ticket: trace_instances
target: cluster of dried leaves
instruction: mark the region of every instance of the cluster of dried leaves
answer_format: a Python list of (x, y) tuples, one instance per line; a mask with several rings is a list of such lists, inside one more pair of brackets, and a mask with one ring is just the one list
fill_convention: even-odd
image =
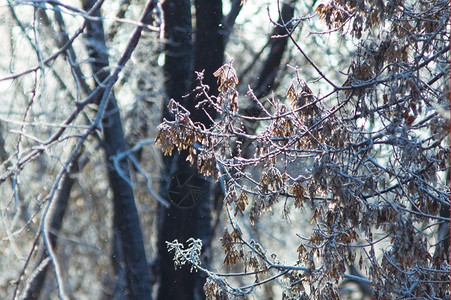
[[(249, 91), (248, 97), (262, 109), (260, 117), (250, 117), (241, 113), (240, 96), (237, 90), (238, 79), (231, 62), (214, 72), (219, 82), (219, 97), (210, 96), (201, 82), (197, 91), (206, 98), (198, 107), (212, 106), (219, 114), (211, 128), (192, 122), (187, 111), (173, 101), (169, 106), (175, 117), (174, 121), (163, 120), (156, 143), (162, 146), (165, 154), (171, 154), (174, 147), (179, 151), (188, 150), (190, 163), (197, 164), (200, 174), (222, 180), (230, 226), (225, 230), (221, 240), (225, 255), (224, 265), (244, 264), (244, 276), (255, 276), (255, 284), (241, 289), (233, 288), (215, 275), (206, 284), (207, 297), (224, 300), (229, 295), (248, 294), (255, 286), (280, 278), (284, 285), (284, 299), (339, 299), (337, 286), (346, 276), (347, 266), (357, 265), (370, 283), (373, 297), (380, 299), (402, 297), (449, 298), (449, 256), (445, 244), (449, 242), (449, 217), (450, 193), (445, 177), (449, 170), (449, 106), (449, 7), (447, 1), (420, 1), (414, 4), (406, 1), (330, 1), (317, 7), (317, 12), (330, 28), (350, 32), (360, 42), (349, 68), (346, 83), (335, 86), (333, 93), (323, 96), (316, 95), (304, 80), (295, 77), (284, 98), (264, 99), (271, 105), (265, 105)], [(281, 265), (276, 256), (268, 258), (263, 245), (244, 239), (236, 215), (247, 215), (252, 223), (282, 201), (285, 215), (292, 209), (310, 212), (311, 236), (300, 239), (297, 264)], [(256, 124), (257, 132), (245, 130), (248, 123)], [(372, 31), (367, 38), (361, 39), (364, 31)], [(439, 235), (445, 226), (448, 230), (444, 235)]]

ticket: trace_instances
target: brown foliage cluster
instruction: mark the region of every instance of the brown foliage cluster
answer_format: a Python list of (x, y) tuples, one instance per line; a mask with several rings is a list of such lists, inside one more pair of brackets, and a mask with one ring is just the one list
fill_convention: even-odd
[[(284, 299), (339, 299), (337, 285), (345, 278), (348, 266), (357, 265), (368, 279), (375, 299), (390, 299), (397, 297), (446, 297), (449, 284), (449, 254), (444, 252), (444, 238), (437, 234), (443, 225), (449, 227), (449, 218), (439, 214), (440, 207), (449, 209), (449, 188), (443, 179), (449, 170), (449, 121), (442, 112), (449, 111), (449, 7), (446, 1), (423, 1), (410, 5), (403, 1), (330, 1), (317, 7), (318, 16), (331, 28), (350, 32), (355, 39), (360, 40), (348, 70), (348, 76), (344, 84), (334, 86), (334, 92), (325, 96), (316, 95), (303, 79), (295, 78), (283, 97), (259, 100), (249, 91), (248, 100), (256, 102), (262, 110), (261, 116), (246, 116), (239, 107), (245, 100), (237, 91), (238, 78), (231, 62), (215, 72), (219, 85), (219, 97), (210, 96), (201, 82), (197, 91), (207, 98), (198, 107), (213, 106), (219, 115), (210, 129), (193, 123), (180, 107), (174, 111), (177, 120), (161, 123), (157, 141), (169, 155), (173, 144), (178, 150), (189, 149), (191, 162), (200, 161), (198, 168), (202, 174), (225, 181), (225, 202), (231, 229), (225, 231), (221, 239), (227, 265), (241, 264), (254, 275), (263, 273), (282, 277), (285, 284)], [(253, 224), (266, 212), (274, 209), (277, 203), (283, 203), (283, 214), (289, 214), (291, 209), (308, 212), (313, 234), (299, 240), (297, 264), (282, 267), (274, 257), (267, 257), (262, 246), (243, 237), (236, 216), (247, 215)], [(207, 284), (207, 293), (213, 298), (227, 290), (231, 293), (249, 293), (249, 288), (237, 291), (212, 279)], [(255, 132), (247, 130), (245, 124), (254, 123)], [(256, 278), (256, 285), (266, 281)], [(364, 33), (371, 37), (362, 39)]]
[[(336, 298), (337, 291), (325, 282), (337, 283), (345, 276), (346, 266), (357, 263), (368, 274), (378, 297), (385, 298), (402, 289), (403, 282), (414, 279), (435, 294), (440, 294), (445, 284), (447, 265), (432, 256), (434, 245), (425, 235), (417, 232), (433, 221), (442, 201), (446, 201), (447, 192), (435, 180), (440, 167), (447, 168), (445, 159), (447, 155), (443, 147), (423, 149), (419, 137), (413, 138), (412, 131), (391, 136), (388, 127), (384, 134), (372, 135), (359, 130), (352, 118), (346, 117), (342, 108), (342, 118), (338, 118), (336, 108), (328, 109), (320, 108), (318, 99), (303, 82), (297, 92), (293, 84), (288, 89), (286, 102), (292, 102), (291, 106), (284, 105), (281, 100), (273, 100), (274, 113), (254, 120), (261, 123), (261, 134), (251, 135), (242, 132), (242, 122), (249, 118), (227, 108), (237, 108), (235, 84), (227, 85), (228, 89), (221, 88), (220, 100), (210, 98), (222, 117), (210, 128), (203, 128), (189, 120), (183, 121), (186, 116), (182, 114), (179, 123), (166, 121), (160, 125), (159, 141), (173, 139), (178, 150), (191, 149), (190, 153), (209, 153), (211, 164), (200, 164), (204, 169), (198, 169), (204, 174), (219, 174), (228, 181), (225, 203), (233, 213), (231, 218), (248, 213), (252, 223), (281, 200), (297, 209), (309, 202), (313, 213), (310, 224), (314, 226), (313, 235), (298, 246), (299, 264), (307, 268), (302, 280), (291, 280), (300, 289), (290, 289), (294, 294), (304, 290), (303, 284), (308, 282), (311, 295)], [(224, 265), (243, 264), (245, 268), (261, 274), (272, 268), (254, 244), (248, 252), (238, 226), (231, 233), (225, 231), (221, 240), (225, 254)], [(253, 157), (235, 156), (238, 137), (243, 137), (251, 141), (250, 145), (255, 149)], [(379, 260), (373, 246), (381, 241), (390, 245)], [(247, 166), (261, 167), (259, 173), (251, 175), (245, 171)], [(394, 152), (395, 159), (376, 157), (385, 152)], [(294, 164), (306, 167), (306, 173), (290, 167)], [(421, 278), (410, 275), (423, 269)], [(373, 233), (383, 237), (376, 242), (373, 239)], [(409, 130), (407, 119), (401, 129)], [(435, 135), (441, 143), (446, 136)], [(193, 141), (198, 141), (200, 145), (196, 149)], [(431, 286), (430, 281), (443, 282)], [(364, 246), (357, 246), (366, 240), (368, 244)], [(182, 136), (179, 124), (183, 124)], [(210, 287), (216, 284), (211, 280)], [(293, 278), (292, 271), (288, 277)]]

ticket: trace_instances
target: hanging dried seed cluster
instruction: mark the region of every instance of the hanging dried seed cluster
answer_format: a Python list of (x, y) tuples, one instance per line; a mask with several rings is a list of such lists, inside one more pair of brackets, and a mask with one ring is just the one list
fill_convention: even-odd
[[(449, 285), (449, 255), (446, 250), (448, 220), (440, 211), (449, 211), (449, 188), (444, 182), (445, 172), (449, 172), (449, 121), (443, 112), (449, 112), (449, 82), (443, 80), (449, 72), (449, 34), (439, 30), (449, 25), (442, 11), (450, 11), (447, 2), (423, 2), (406, 6), (404, 1), (341, 1), (337, 0), (318, 5), (316, 12), (329, 28), (349, 31), (354, 38), (360, 39), (364, 31), (391, 19), (387, 24), (390, 34), (381, 30), (375, 38), (357, 42), (356, 51), (350, 63), (344, 84), (333, 84), (334, 91), (326, 96), (317, 95), (305, 81), (296, 76), (283, 96), (257, 100), (249, 90), (250, 100), (240, 95), (237, 88), (238, 78), (232, 64), (226, 64), (213, 74), (218, 78), (219, 96), (206, 96), (208, 100), (201, 104), (214, 107), (218, 115), (211, 127), (207, 128), (193, 123), (183, 108), (171, 103), (176, 121), (163, 121), (156, 141), (169, 156), (174, 148), (189, 151), (188, 161), (196, 164), (203, 175), (224, 179), (225, 206), (229, 224), (221, 239), (225, 266), (240, 264), (246, 271), (251, 270), (256, 282), (251, 288), (235, 289), (213, 275), (206, 285), (207, 295), (222, 298), (227, 294), (246, 295), (253, 287), (269, 282), (262, 278), (273, 276), (284, 284), (283, 299), (339, 299), (338, 285), (346, 277), (349, 266), (356, 266), (365, 277), (358, 280), (370, 286), (374, 299), (389, 299), (403, 297), (446, 298)], [(310, 225), (309, 236), (300, 238), (296, 263), (291, 265), (280, 264), (277, 254), (268, 256), (263, 245), (245, 237), (239, 223), (240, 217), (248, 217), (251, 225), (256, 224), (266, 213), (282, 206), (284, 216), (300, 210)], [(256, 102), (262, 114), (249, 116), (242, 109), (247, 100)], [(294, 223), (293, 231), (302, 233), (303, 228), (296, 228)]]

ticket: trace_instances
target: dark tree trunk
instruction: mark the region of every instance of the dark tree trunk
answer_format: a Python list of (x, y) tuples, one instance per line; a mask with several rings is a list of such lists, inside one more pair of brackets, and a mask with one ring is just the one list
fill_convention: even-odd
[[(196, 14), (196, 25), (194, 51), (194, 71), (200, 71), (204, 70), (204, 78), (203, 83), (209, 86), (211, 95), (218, 95), (217, 79), (212, 74), (223, 64), (224, 56), (224, 40), (223, 29), (219, 26), (223, 20), (222, 7), (222, 0), (195, 0)], [(192, 115), (193, 121), (201, 122), (207, 126), (211, 125), (210, 119), (204, 114), (202, 110), (195, 110), (194, 107), (200, 99), (195, 99), (191, 98), (188, 108)], [(209, 114), (214, 118), (214, 111), (208, 110)], [(197, 82), (194, 82), (194, 88)]]
[[(279, 70), (283, 55), (285, 52), (288, 41), (287, 30), (291, 30), (289, 26), (286, 27), (276, 26), (271, 35), (271, 39), (268, 43), (270, 47), (270, 51), (266, 59), (260, 72), (256, 86), (254, 88), (254, 93), (258, 99), (265, 96), (272, 90), (277, 86), (276, 78), (277, 73)], [(279, 26), (285, 24), (293, 18), (296, 0), (285, 0), (282, 5), (282, 6), (278, 21)], [(244, 109), (244, 114), (248, 116), (259, 117), (262, 112), (261, 107), (256, 102), (252, 102), (249, 106)], [(242, 155), (245, 157), (250, 157), (249, 148), (249, 140), (240, 139), (243, 151)], [(255, 134), (257, 123), (253, 122), (244, 122), (246, 132), (250, 134)], [(272, 38), (274, 35), (278, 38)]]
[[(163, 2), (163, 7), (165, 23), (165, 37), (167, 40), (165, 47), (165, 62), (164, 67), (165, 85), (167, 96), (167, 104), (171, 98), (182, 103), (182, 97), (186, 95), (189, 91), (191, 81), (192, 65), (192, 31), (190, 0), (172, 0)], [(170, 117), (165, 105), (163, 112), (164, 117)]]
[[(254, 88), (255, 94), (258, 98), (265, 96), (275, 87), (276, 81), (275, 81), (277, 73), (280, 68), (281, 61), (288, 42), (287, 29), (290, 30), (291, 26), (283, 27), (277, 26), (272, 33), (273, 38), (270, 42), (270, 52), (262, 68), (256, 87)], [(282, 3), (281, 14), (279, 17), (278, 24), (281, 25), (285, 24), (293, 18), (296, 0), (287, 0)]]
[(234, 25), (243, 5), (242, 4), (242, 0), (232, 0), (230, 11), (224, 19), (224, 45), (226, 45), (229, 40), (230, 36), (233, 31), (233, 29)]
[[(199, 272), (190, 273), (190, 265), (178, 270), (174, 270), (173, 254), (167, 251), (166, 241), (172, 241), (176, 239), (181, 242), (185, 242), (190, 238), (202, 238), (204, 245), (204, 253), (208, 253), (211, 236), (210, 193), (210, 182), (198, 174), (196, 168), (189, 165), (186, 160), (187, 152), (183, 151), (170, 157), (164, 157), (164, 169), (162, 175), (161, 195), (172, 203), (170, 208), (159, 207), (159, 236), (158, 243), (160, 278), (160, 286), (157, 299), (204, 299), (203, 285), (205, 281), (204, 275)], [(205, 79), (204, 83), (210, 85), (212, 93), (217, 91), (216, 81), (211, 74), (222, 64), (224, 50), (222, 34), (219, 27), (222, 20), (222, 2), (215, 0), (196, 1), (196, 26), (194, 48), (192, 38), (191, 9), (190, 0), (165, 1), (163, 6), (165, 21), (167, 43), (165, 48), (166, 56), (164, 69), (165, 73), (165, 85), (168, 99), (173, 99), (181, 103), (189, 110), (194, 121), (201, 122), (208, 126), (210, 121), (203, 111), (194, 108), (199, 99), (191, 97), (182, 97), (188, 94), (194, 82), (193, 69), (200, 71), (205, 70)], [(166, 118), (171, 118), (165, 104), (163, 115)], [(187, 194), (186, 201), (181, 201)]]
[[(120, 176), (112, 165), (108, 163), (108, 175), (110, 186), (113, 192), (113, 265), (119, 280), (117, 285), (127, 287), (120, 291), (121, 298), (140, 299), (151, 299), (150, 274), (146, 257), (142, 233), (132, 187)], [(126, 150), (126, 143), (119, 110), (115, 96), (111, 92), (102, 121), (104, 135), (103, 144), (107, 160), (118, 153)], [(97, 84), (102, 82), (110, 75), (108, 70), (109, 64), (103, 24), (100, 17), (98, 21), (91, 21), (87, 27), (86, 40), (88, 52), (92, 60), (91, 65)], [(129, 178), (129, 167), (127, 161), (123, 160), (119, 165), (124, 175)], [(95, 4), (95, 0), (85, 0), (83, 4), (84, 9), (88, 10)], [(120, 279), (125, 270), (126, 286)], [(100, 10), (95, 15), (101, 17)]]
[[(212, 75), (224, 62), (225, 39), (224, 32), (220, 25), (223, 21), (222, 4), (222, 0), (195, 0), (196, 12), (196, 23), (194, 55), (194, 71), (204, 71), (204, 76), (203, 83), (210, 87), (209, 94), (217, 96), (218, 92), (217, 78)], [(204, 250), (203, 254), (204, 258), (203, 262), (209, 268), (211, 239), (213, 234), (212, 213), (212, 199), (210, 195), (211, 184), (211, 180), (204, 180), (203, 184), (206, 188), (203, 197), (199, 203), (197, 208), (199, 216), (197, 220), (198, 237), (202, 238)], [(191, 98), (191, 102), (188, 106), (192, 116), (193, 121), (201, 122), (206, 126), (211, 126), (211, 119), (207, 117), (203, 111), (199, 110), (195, 111), (194, 106), (204, 98), (196, 99)], [(211, 118), (215, 119), (215, 111), (205, 106), (205, 109)], [(203, 275), (197, 285), (199, 288), (204, 285), (206, 279)], [(198, 84), (195, 81), (194, 85)]]
[[(167, 41), (165, 47), (165, 63), (164, 67), (165, 83), (167, 98), (163, 108), (163, 118), (171, 118), (166, 106), (169, 100), (173, 99), (184, 104), (183, 96), (188, 95), (190, 84), (190, 75), (192, 71), (192, 36), (191, 9), (189, 0), (164, 1), (163, 8), (165, 23), (165, 37)], [(194, 299), (194, 283), (196, 274), (190, 273), (189, 268), (185, 267), (179, 270), (174, 269), (173, 255), (168, 253), (166, 242), (176, 239), (182, 242), (195, 235), (195, 224), (197, 217), (196, 208), (180, 208), (173, 204), (168, 209), (160, 205), (158, 213), (158, 266), (160, 274), (159, 282), (158, 299), (163, 300), (168, 299)], [(166, 199), (171, 200), (169, 196), (176, 188), (170, 186), (177, 178), (193, 172), (185, 160), (186, 155), (182, 152), (181, 155), (175, 154), (170, 157), (163, 157), (164, 166), (160, 191), (161, 195)]]

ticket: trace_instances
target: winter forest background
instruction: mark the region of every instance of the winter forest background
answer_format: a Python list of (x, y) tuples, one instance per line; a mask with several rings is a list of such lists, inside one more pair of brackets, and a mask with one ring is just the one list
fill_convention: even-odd
[(117, 0), (111, 1), (1, 0), (0, 13), (0, 299), (449, 299), (450, 257), (450, 1), (414, 1), (216, 0)]

